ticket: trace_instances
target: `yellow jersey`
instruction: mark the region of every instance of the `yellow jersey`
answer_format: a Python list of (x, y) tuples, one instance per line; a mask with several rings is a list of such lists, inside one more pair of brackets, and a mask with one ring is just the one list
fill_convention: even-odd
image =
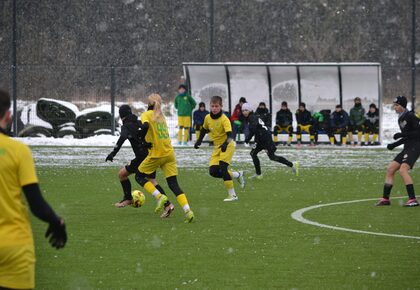
[(226, 116), (226, 115), (222, 113), (222, 114), (219, 118), (215, 119), (211, 118), (210, 114), (206, 115), (205, 119), (204, 120), (203, 128), (210, 132), (215, 146), (223, 144), (226, 141), (227, 137), (227, 132), (232, 132), (231, 122), (230, 121)]
[(152, 147), (149, 151), (149, 156), (153, 158), (165, 157), (169, 155), (173, 152), (173, 149), (169, 135), (168, 129), (165, 118), (158, 122), (154, 120), (154, 110), (148, 110), (142, 114), (141, 119), (142, 123), (149, 123), (149, 127), (145, 138), (146, 142), (152, 143)]
[(34, 163), (31, 152), (28, 146), (0, 133), (0, 238), (0, 247), (15, 245), (33, 244), (33, 239), (27, 206), (22, 193), (22, 187), (29, 184), (38, 183), (38, 179), (36, 175)]

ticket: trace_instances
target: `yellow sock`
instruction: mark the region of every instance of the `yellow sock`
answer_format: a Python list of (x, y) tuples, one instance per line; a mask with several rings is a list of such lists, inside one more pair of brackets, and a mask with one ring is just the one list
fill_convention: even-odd
[(178, 142), (182, 142), (182, 135), (183, 129), (181, 128), (179, 128), (178, 135)]
[(358, 142), (361, 142), (362, 136), (362, 132), (358, 132)]
[(315, 137), (314, 135), (310, 135), (310, 141), (314, 141)]
[[(353, 142), (353, 134), (352, 133), (348, 133), (348, 135), (350, 142)], [(344, 139), (343, 138), (343, 140), (344, 140)], [(344, 143), (343, 142), (343, 144), (344, 144)]]
[(228, 180), (224, 181), (225, 188), (226, 187), (229, 191), (229, 189), (234, 188), (233, 180)]
[(150, 181), (147, 181), (145, 185), (144, 184), (144, 189), (151, 194), (157, 199), (159, 199), (162, 195)]
[(297, 135), (296, 138), (297, 136), (297, 142), (300, 142), (301, 140), (301, 135)]
[(274, 138), (274, 142), (278, 142), (278, 136), (276, 135), (274, 135), (273, 140)]
[(196, 131), (196, 140), (198, 140), (200, 135), (200, 131)]
[(181, 194), (176, 197), (177, 201), (180, 205), (183, 208), (184, 212), (188, 212), (190, 209), (186, 195), (183, 193)]
[(292, 142), (292, 138), (294, 137), (290, 136), (288, 138), (288, 143), (291, 143)]
[(342, 139), (342, 144), (345, 145), (346, 143), (347, 139), (348, 138), (344, 137)]
[(334, 145), (335, 142), (335, 138), (334, 137), (330, 137), (330, 144), (333, 145)]
[(184, 128), (184, 137), (183, 139), (184, 143), (187, 143), (189, 136), (189, 128)]
[(365, 133), (364, 135), (364, 139), (367, 144), (369, 141), (369, 133)]
[(377, 141), (378, 135), (379, 134), (373, 134), (373, 140), (371, 141), (376, 142)]

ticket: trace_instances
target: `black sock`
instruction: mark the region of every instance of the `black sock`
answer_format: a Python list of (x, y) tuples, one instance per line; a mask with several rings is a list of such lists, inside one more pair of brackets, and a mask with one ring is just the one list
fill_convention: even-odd
[(391, 192), (391, 190), (393, 186), (394, 185), (385, 183), (384, 186), (383, 198), (388, 199), (389, 199)]
[(409, 198), (410, 199), (415, 199), (416, 197), (415, 198), (414, 188), (413, 184), (409, 184), (405, 186), (407, 187), (406, 188)]
[[(163, 188), (158, 184), (154, 186), (157, 188), (155, 189), (159, 190), (160, 193), (164, 195), (166, 195), (166, 194)], [(172, 203), (168, 200), (164, 205), (165, 207), (171, 204)]]
[(131, 191), (131, 183), (129, 179), (125, 179), (127, 180), (120, 181), (123, 189), (124, 195), (124, 199), (127, 200), (132, 200)]

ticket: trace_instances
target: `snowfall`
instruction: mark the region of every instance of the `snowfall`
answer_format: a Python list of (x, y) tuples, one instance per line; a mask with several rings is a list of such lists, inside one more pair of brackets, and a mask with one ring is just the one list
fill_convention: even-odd
[[(350, 166), (354, 168), (362, 168), (366, 167), (380, 169), (384, 169), (399, 149), (392, 151), (384, 150), (387, 144), (391, 142), (393, 134), (399, 131), (397, 120), (397, 115), (392, 109), (392, 105), (383, 105), (382, 127), (382, 145), (363, 147), (319, 145), (315, 148), (304, 146), (300, 148), (278, 146), (277, 153), (292, 161), (299, 161), (301, 167), (328, 167), (345, 168)], [(38, 167), (50, 166), (69, 167), (105, 167), (123, 166), (133, 158), (133, 153), (127, 140), (124, 145), (112, 163), (105, 162), (105, 158), (120, 137), (108, 135), (100, 135), (84, 139), (54, 138), (39, 137), (35, 138), (16, 138), (31, 147)], [(186, 146), (178, 146), (176, 138), (176, 117), (168, 118), (169, 130), (172, 134), (172, 142), (175, 148), (178, 166), (192, 168), (206, 168), (208, 161), (211, 147), (204, 143), (199, 151), (194, 149), (192, 145)], [(233, 160), (233, 164), (238, 167), (249, 167), (252, 171), (252, 160), (249, 154), (251, 148), (238, 144)], [(260, 158), (264, 167), (272, 168), (277, 167), (284, 171), (288, 169), (271, 161), (262, 153)]]

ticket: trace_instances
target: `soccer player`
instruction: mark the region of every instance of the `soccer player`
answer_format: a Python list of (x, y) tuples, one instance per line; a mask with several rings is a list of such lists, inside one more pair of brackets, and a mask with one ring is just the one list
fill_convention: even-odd
[(193, 119), (194, 127), (196, 134), (196, 139), (198, 140), (200, 133), (200, 131), (204, 123), (204, 120), (205, 116), (209, 114), (209, 111), (206, 110), (205, 104), (204, 102), (200, 102), (199, 105), (199, 109), (194, 112), (193, 115)]
[(299, 108), (296, 112), (297, 129), (296, 133), (297, 139), (297, 148), (301, 147), (301, 134), (302, 132), (306, 132), (311, 135), (310, 136), (310, 146), (314, 146), (314, 138), (315, 138), (312, 126), (312, 118), (311, 113), (307, 110), (306, 109), (306, 104), (302, 102), (299, 104)]
[[(349, 123), (349, 117), (346, 111), (343, 110), (341, 104), (337, 104), (335, 110), (331, 115), (331, 128), (329, 134), (330, 141), (331, 145), (337, 144), (338, 145), (346, 145), (346, 139), (347, 131)], [(341, 140), (342, 143), (336, 142), (335, 135), (336, 134), (340, 134)]]
[(420, 155), (420, 119), (417, 118), (414, 113), (407, 110), (407, 99), (403, 96), (397, 96), (394, 101), (394, 111), (399, 114), (398, 122), (401, 132), (394, 135), (393, 138), (398, 141), (387, 145), (387, 149), (391, 150), (400, 145), (404, 144), (404, 148), (394, 159), (389, 165), (387, 170), (383, 193), (383, 196), (376, 205), (379, 206), (387, 206), (391, 204), (390, 199), (389, 199), (393, 185), (395, 173), (399, 170), (399, 172), (406, 186), (406, 188), (409, 199), (404, 205), (406, 207), (412, 207), (419, 206), (414, 190), (413, 181), (408, 171), (412, 169)]
[(45, 235), (52, 246), (58, 249), (65, 246), (67, 238), (64, 220), (56, 215), (54, 211), (44, 199), (39, 187), (31, 151), (27, 146), (7, 136), (5, 131), (8, 124), (11, 120), (11, 114), (9, 110), (11, 103), (9, 93), (0, 90), (0, 289), (33, 289), (35, 285), (35, 254), (33, 237), (26, 204), (23, 200), (22, 191), (33, 214), (38, 218), (48, 223), (49, 225)]
[(245, 102), (242, 107), (242, 113), (244, 117), (244, 121), (248, 123), (249, 127), (250, 133), (245, 142), (249, 143), (251, 139), (255, 136), (255, 145), (251, 151), (250, 154), (252, 158), (256, 172), (256, 175), (250, 177), (260, 179), (262, 178), (260, 162), (258, 157), (258, 153), (265, 149), (270, 160), (278, 162), (284, 164), (289, 167), (297, 174), (297, 163), (294, 167), (293, 163), (282, 157), (275, 154), (276, 149), (277, 149), (271, 137), (271, 133), (265, 125), (261, 118), (253, 112), (252, 106)]
[(350, 109), (350, 114), (349, 116), (350, 120), (350, 124), (348, 132), (350, 143), (352, 145), (356, 145), (356, 144), (353, 140), (353, 133), (357, 133), (358, 138), (357, 145), (361, 146), (362, 135), (364, 130), (365, 116), (365, 110), (362, 105), (361, 103), (361, 99), (357, 96), (354, 100), (354, 107)]
[[(128, 177), (132, 174), (137, 172), (138, 168), (141, 163), (148, 155), (148, 149), (150, 145), (144, 139), (145, 135), (143, 131), (142, 132), (143, 127), (141, 122), (136, 115), (133, 114), (129, 105), (122, 105), (119, 110), (119, 114), (123, 124), (121, 128), (121, 134), (112, 152), (107, 156), (105, 161), (113, 161), (113, 159), (119, 151), (125, 141), (128, 139), (135, 155), (135, 158), (127, 165), (119, 170), (119, 177), (123, 192), (123, 199), (115, 204), (115, 207), (122, 208), (132, 204), (131, 183)], [(169, 217), (174, 209), (173, 204), (168, 200), (165, 205), (165, 209), (161, 217), (164, 218)], [(165, 194), (163, 188), (158, 185), (155, 178), (157, 172), (153, 172), (148, 178), (159, 191), (163, 194)]]
[(185, 85), (181, 84), (178, 89), (178, 94), (175, 99), (175, 104), (174, 102), (175, 107), (178, 111), (178, 125), (179, 129), (178, 134), (178, 145), (187, 145), (189, 137), (189, 130), (191, 126), (191, 118), (192, 112), (196, 105), (195, 100), (191, 96), (187, 94), (187, 89)]
[(136, 174), (136, 181), (148, 192), (154, 196), (157, 201), (155, 212), (159, 213), (169, 199), (159, 191), (147, 177), (149, 176), (159, 168), (163, 171), (169, 187), (175, 195), (177, 200), (185, 214), (185, 222), (188, 223), (192, 222), (194, 218), (194, 214), (189, 205), (186, 195), (180, 187), (177, 180), (178, 170), (177, 170), (175, 154), (171, 142), (166, 121), (161, 109), (162, 100), (160, 95), (155, 93), (148, 97), (148, 110), (141, 115), (141, 120), (143, 124), (143, 128), (146, 132), (146, 142), (153, 144), (146, 159), (140, 165)]
[(206, 133), (210, 132), (212, 136), (214, 144), (214, 147), (210, 162), (209, 172), (212, 177), (219, 178), (223, 178), (225, 187), (228, 189), (228, 197), (223, 200), (227, 202), (238, 200), (234, 187), (232, 177), (238, 180), (242, 188), (245, 186), (245, 181), (243, 176), (243, 172), (229, 171), (228, 167), (231, 163), (232, 158), (235, 150), (235, 144), (232, 138), (232, 130), (231, 123), (222, 110), (222, 98), (219, 96), (212, 96), (210, 103), (210, 114), (205, 117), (204, 123), (200, 133), (200, 137), (196, 142), (194, 146), (195, 150), (199, 148)]
[(292, 127), (293, 120), (293, 116), (291, 112), (288, 108), (288, 106), (287, 102), (283, 101), (281, 105), (281, 109), (276, 113), (276, 124), (274, 127), (274, 142), (278, 142), (278, 134), (284, 132), (288, 133), (289, 135), (287, 143), (283, 144), (290, 146), (292, 141), (293, 135), (293, 125)]
[[(374, 103), (373, 103), (369, 105), (369, 110), (366, 114), (365, 127), (365, 140), (364, 145), (380, 145), (377, 141), (379, 132), (379, 113), (378, 109)], [(372, 133), (372, 143), (370, 143), (369, 138), (370, 133), (371, 135)]]

